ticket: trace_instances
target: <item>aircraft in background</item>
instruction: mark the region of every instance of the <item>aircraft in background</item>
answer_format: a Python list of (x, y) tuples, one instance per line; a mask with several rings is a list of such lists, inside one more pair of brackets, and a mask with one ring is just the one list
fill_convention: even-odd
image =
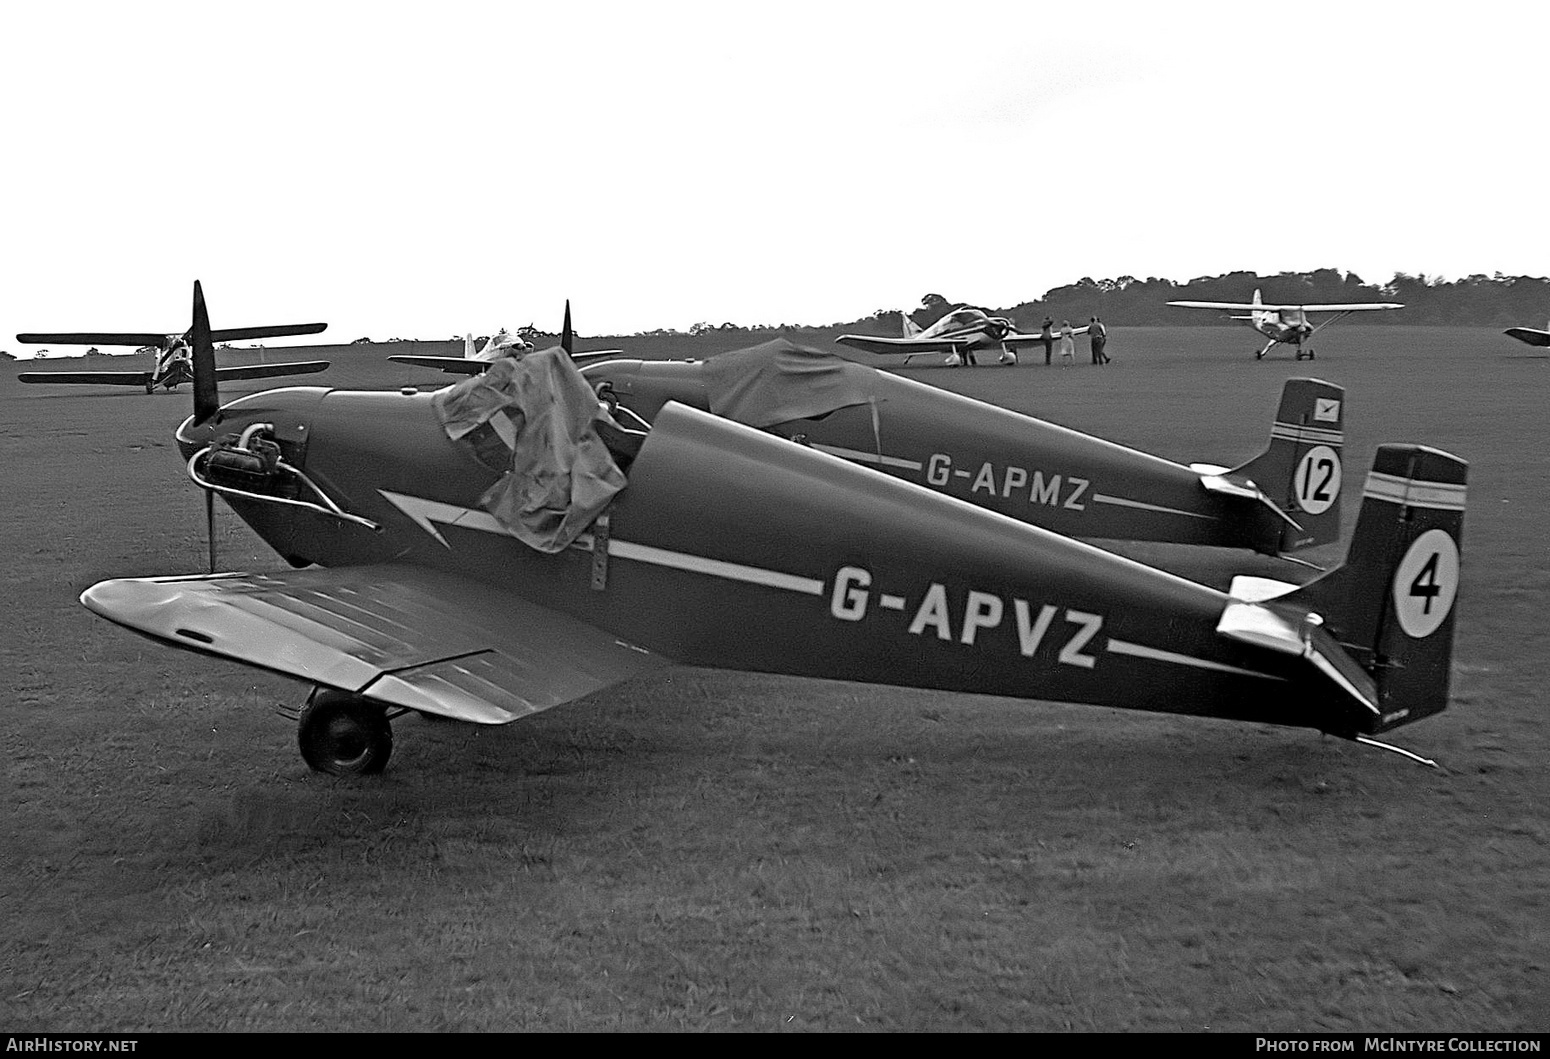
[(1505, 334), (1531, 346), (1540, 347), (1550, 346), (1550, 330), (1541, 330), (1524, 327), (1514, 327), (1504, 330)]
[(650, 361), (619, 359), (584, 366), (581, 373), (618, 415), (641, 426), (653, 422), (670, 401), (680, 402), (786, 437), (1033, 525), (1071, 536), (1246, 548), (1272, 556), (1336, 541), (1340, 533), (1344, 390), (1315, 378), (1287, 380), (1265, 450), (1239, 466), (1185, 465), (779, 338), (748, 349), (723, 353), (704, 361)]
[[(77, 332), (73, 333), (26, 333), (17, 335), (18, 341), (26, 343), (48, 342), (81, 345), (128, 345), (154, 352), (155, 362), (150, 371), (58, 371), (21, 373), (18, 377), (23, 383), (64, 384), (98, 384), (143, 386), (149, 395), (159, 386), (170, 392), (183, 383), (193, 380), (191, 334)], [(321, 372), (330, 366), (328, 361), (304, 361), (215, 368), (217, 378), (228, 381), (285, 376)], [(250, 339), (318, 334), (327, 329), (325, 323), (222, 329), (211, 332), (212, 342), (230, 342)], [(99, 352), (92, 348), (87, 355)]]
[(502, 725), (671, 663), (1299, 726), (1383, 747), (1372, 737), (1447, 707), (1467, 466), (1453, 455), (1420, 446), (1378, 447), (1345, 565), (1302, 587), (1251, 579), (1224, 593), (715, 415), (671, 402), (642, 433), (620, 429), (562, 351), (543, 350), (432, 394), (287, 387), (220, 404), (204, 296), (195, 284), (193, 414), (175, 432), (188, 475), (210, 495), (217, 493), (295, 569), (276, 573), (115, 579), (90, 586), (80, 599), (95, 614), (170, 645), (291, 676), (314, 686), (297, 719), (301, 755), (312, 769), (347, 776), (381, 771), (392, 750), (391, 718), (406, 712)]
[[(453, 374), (474, 375), (486, 372), (493, 363), (502, 358), (521, 358), (534, 351), (534, 344), (512, 334), (502, 328), (476, 351), (472, 334), (465, 336), (464, 353), (462, 358), (413, 355), (389, 355), (390, 361), (434, 368)], [(561, 337), (561, 347), (574, 359), (590, 359), (621, 354), (622, 350), (575, 351), (569, 303), (567, 299)]]
[[(1231, 319), (1244, 321), (1271, 340), (1254, 355), (1261, 360), (1275, 345), (1284, 343), (1294, 345), (1296, 359), (1315, 359), (1315, 350), (1304, 348), (1304, 343), (1321, 329), (1354, 312), (1403, 309), (1401, 303), (1349, 303), (1294, 305), (1263, 304), (1260, 290), (1256, 289), (1251, 303), (1186, 300), (1171, 301), (1166, 304), (1176, 307), (1245, 310), (1249, 315), (1232, 316)], [(1331, 312), (1337, 314), (1315, 325), (1306, 318), (1309, 312)]]
[[(914, 356), (927, 353), (956, 355), (960, 364), (969, 356), (982, 352), (1000, 354), (1003, 363), (1016, 363), (1016, 350), (1043, 343), (1041, 333), (1026, 334), (1019, 331), (1008, 317), (992, 316), (982, 309), (965, 306), (948, 313), (923, 331), (905, 314), (904, 319), (904, 335), (896, 338), (846, 334), (835, 339), (836, 343), (880, 354), (906, 354), (904, 363), (908, 364)], [(1073, 337), (1087, 333), (1088, 324), (1071, 329)]]

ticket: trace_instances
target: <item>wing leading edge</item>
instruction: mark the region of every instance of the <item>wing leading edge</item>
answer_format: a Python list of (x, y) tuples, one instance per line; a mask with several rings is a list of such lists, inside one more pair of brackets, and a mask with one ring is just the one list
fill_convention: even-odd
[(87, 588), (80, 601), (95, 613), (141, 634), (190, 650), (223, 657), (392, 705), (477, 723), (501, 724), (574, 700), (668, 661), (578, 620), (452, 573), (402, 564), (249, 574), (108, 580)]

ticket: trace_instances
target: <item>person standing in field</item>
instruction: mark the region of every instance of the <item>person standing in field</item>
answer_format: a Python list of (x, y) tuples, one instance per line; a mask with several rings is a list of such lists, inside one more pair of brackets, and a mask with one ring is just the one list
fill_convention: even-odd
[(1074, 345), (1073, 330), (1068, 320), (1064, 320), (1061, 325), (1059, 338), (1060, 344), (1060, 353), (1063, 363), (1074, 364)]
[(1051, 364), (1054, 338), (1052, 333), (1053, 323), (1052, 318), (1046, 316), (1042, 324), (1040, 336), (1044, 347), (1046, 367)]
[(1109, 363), (1110, 358), (1105, 354), (1106, 338), (1106, 329), (1099, 317), (1094, 316), (1090, 318), (1088, 335), (1090, 342), (1092, 361), (1093, 365), (1101, 365)]

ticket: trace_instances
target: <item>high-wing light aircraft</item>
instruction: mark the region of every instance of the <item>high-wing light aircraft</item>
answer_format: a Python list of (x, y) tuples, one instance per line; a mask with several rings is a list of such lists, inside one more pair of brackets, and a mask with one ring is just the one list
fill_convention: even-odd
[[(86, 345), (123, 345), (154, 348), (156, 359), (151, 371), (58, 371), (21, 373), (18, 378), (25, 383), (72, 384), (101, 384), (143, 386), (147, 394), (152, 394), (159, 385), (169, 392), (193, 378), (190, 334), (77, 332), (73, 333), (26, 333), (17, 335), (17, 340), (26, 343), (56, 343)], [(227, 381), (285, 376), (321, 372), (330, 366), (328, 361), (305, 361), (215, 368), (218, 379)], [(223, 329), (212, 332), (212, 342), (227, 342), (263, 338), (318, 334), (327, 328), (325, 323)]]
[(205, 301), (195, 285), (195, 412), (176, 431), (192, 479), (225, 501), (294, 567), (293, 572), (106, 580), (81, 598), (94, 613), (165, 643), (290, 675), (315, 685), (297, 724), (303, 759), (313, 768), (342, 775), (380, 771), (392, 750), (391, 716), (408, 711), (497, 725), (571, 700), (668, 662), (1301, 726), (1360, 741), (1446, 708), (1467, 465), (1452, 455), (1420, 446), (1379, 447), (1345, 565), (1300, 588), (1257, 580), (1224, 593), (682, 404), (667, 404), (642, 436), (614, 424), (564, 353), (544, 350), (433, 394), (288, 387), (219, 404)]
[[(836, 343), (879, 354), (905, 354), (905, 365), (916, 355), (932, 353), (955, 355), (961, 360), (980, 352), (996, 352), (1008, 363), (1016, 363), (1016, 350), (1044, 342), (1042, 334), (1021, 334), (1009, 318), (990, 315), (982, 309), (965, 306), (950, 312), (922, 331), (905, 315), (905, 335), (897, 338), (846, 334), (835, 339)], [(1086, 334), (1088, 325), (1070, 329), (1073, 336)]]
[[(1244, 321), (1271, 340), (1254, 355), (1260, 360), (1277, 344), (1286, 343), (1294, 346), (1296, 359), (1315, 359), (1315, 352), (1312, 348), (1304, 349), (1304, 343), (1318, 331), (1354, 312), (1403, 309), (1402, 303), (1348, 303), (1293, 305), (1276, 305), (1262, 303), (1260, 290), (1256, 289), (1251, 303), (1182, 300), (1167, 302), (1170, 306), (1248, 311), (1247, 316), (1232, 316), (1231, 319)], [(1315, 325), (1308, 320), (1307, 313), (1331, 312), (1335, 315)]]
[(1542, 330), (1524, 327), (1514, 327), (1504, 330), (1505, 334), (1531, 346), (1540, 347), (1550, 346), (1550, 330)]
[[(466, 336), (463, 358), (410, 355), (395, 355), (388, 357), (390, 361), (436, 368), (448, 373), (474, 375), (483, 373), (497, 360), (504, 357), (521, 358), (534, 350), (534, 345), (518, 336), (513, 336), (503, 328), (475, 352), (472, 334)], [(575, 351), (569, 303), (567, 299), (560, 346), (576, 359), (596, 358), (620, 354), (620, 350)]]
[(1212, 464), (1185, 465), (779, 339), (748, 349), (723, 353), (702, 362), (619, 359), (585, 366), (582, 373), (602, 397), (621, 408), (620, 416), (651, 423), (672, 400), (787, 437), (1005, 515), (1071, 536), (1241, 547), (1275, 555), (1334, 541), (1340, 533), (1344, 390), (1317, 379), (1288, 380), (1264, 452), (1233, 469)]

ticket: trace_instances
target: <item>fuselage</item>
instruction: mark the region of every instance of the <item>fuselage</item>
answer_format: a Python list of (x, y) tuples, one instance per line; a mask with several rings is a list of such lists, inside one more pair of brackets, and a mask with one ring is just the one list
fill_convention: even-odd
[[(841, 408), (817, 419), (793, 420), (769, 428), (775, 433), (941, 493), (1070, 536), (1251, 548), (1272, 554), (1280, 549), (1281, 521), (1264, 505), (1207, 491), (1198, 473), (1187, 466), (890, 373), (873, 371), (871, 403)], [(615, 360), (584, 367), (583, 374), (596, 388), (605, 385), (626, 408), (650, 422), (670, 400), (711, 410), (703, 362)]]
[(291, 563), (336, 566), (405, 561), (453, 570), (576, 617), (642, 647), (691, 664), (1255, 720), (1349, 733), (1364, 723), (1345, 698), (1309, 681), (1298, 658), (1265, 652), (1216, 635), (1226, 595), (967, 502), (865, 469), (834, 455), (676, 404), (662, 407), (603, 523), (557, 554), (540, 553), (517, 540), (480, 507), (480, 499), (500, 475), (443, 430), (428, 395), (295, 388), (259, 393), (227, 405), (216, 422), (180, 428), (179, 443), (190, 457), (216, 437), (265, 423), (287, 463), (299, 469), (342, 510), (375, 523), (376, 530), (313, 510), (269, 501), (229, 498), (232, 508)]

